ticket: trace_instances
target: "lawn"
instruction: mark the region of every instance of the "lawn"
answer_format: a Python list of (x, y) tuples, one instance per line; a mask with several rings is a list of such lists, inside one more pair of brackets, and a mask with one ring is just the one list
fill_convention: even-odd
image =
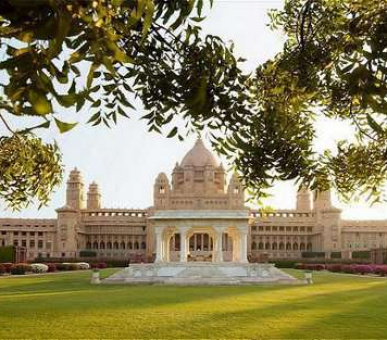
[[(0, 338), (161, 338), (358, 338), (387, 338), (387, 279), (357, 277), (328, 273), (315, 273), (315, 284), (310, 286), (189, 287), (135, 286), (92, 286), (88, 283), (90, 272), (75, 272), (35, 277), (13, 278), (0, 278)], [(102, 271), (105, 276), (113, 272), (112, 268)], [(298, 276), (303, 273), (294, 270), (288, 271)]]

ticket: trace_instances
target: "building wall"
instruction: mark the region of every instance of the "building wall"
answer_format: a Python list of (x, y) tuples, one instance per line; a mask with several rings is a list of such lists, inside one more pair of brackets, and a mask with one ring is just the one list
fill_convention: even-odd
[[(154, 206), (145, 210), (103, 208), (101, 196), (97, 183), (92, 182), (86, 195), (81, 173), (76, 168), (71, 172), (67, 183), (66, 200), (65, 205), (57, 210), (57, 219), (0, 219), (0, 246), (13, 245), (26, 247), (28, 261), (40, 256), (47, 257), (77, 257), (82, 250), (93, 250), (102, 258), (127, 259), (138, 256), (142, 259), (151, 258), (155, 251), (155, 241), (154, 226), (149, 218), (155, 211), (164, 210), (245, 210), (243, 188), (237, 175), (233, 175), (229, 183), (225, 181), (226, 173), (222, 166), (199, 139), (195, 145), (173, 171), (171, 184), (166, 174), (162, 173), (156, 178), (154, 186)], [(299, 258), (304, 251), (324, 252), (329, 253), (342, 251), (347, 252), (370, 249), (387, 246), (387, 221), (349, 221), (341, 220), (341, 211), (332, 205), (330, 192), (315, 193), (312, 203), (312, 193), (302, 187), (297, 195), (297, 208), (293, 210), (281, 210), (269, 212), (251, 211), (250, 227), (248, 237), (248, 253), (254, 256), (263, 255), (278, 259)], [(223, 247), (225, 252), (229, 251), (229, 245), (225, 235)]]

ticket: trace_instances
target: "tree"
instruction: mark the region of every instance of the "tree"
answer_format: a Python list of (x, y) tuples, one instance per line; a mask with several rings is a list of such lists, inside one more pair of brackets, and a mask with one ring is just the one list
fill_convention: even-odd
[[(249, 187), (263, 191), (276, 180), (295, 180), (313, 189), (323, 190), (334, 187), (345, 200), (364, 195), (374, 202), (382, 200), (387, 176), (387, 83), (387, 2), (367, 0), (286, 0), (284, 10), (271, 12), (273, 29), (282, 29), (287, 38), (282, 52), (258, 67), (254, 76), (248, 80), (250, 91), (253, 98), (255, 112), (250, 121), (243, 129), (230, 137), (227, 147), (222, 150), (233, 159), (237, 167), (243, 171)], [(346, 121), (353, 126), (356, 138), (354, 142), (344, 140), (337, 142), (337, 150), (318, 153), (312, 148), (316, 134), (314, 120), (321, 116)]]
[[(186, 122), (186, 133), (206, 125), (216, 130), (228, 125), (241, 124), (239, 117), (245, 110), (245, 77), (240, 70), (231, 46), (227, 47), (220, 38), (213, 36), (201, 37), (199, 24), (202, 19), (204, 0), (34, 0), (5, 0), (0, 3), (0, 44), (5, 56), (0, 63), (0, 69), (8, 81), (1, 84), (2, 90), (0, 117), (12, 136), (3, 136), (4, 145), (9, 144), (22, 153), (16, 159), (18, 167), (23, 168), (31, 160), (36, 171), (34, 178), (47, 178), (51, 180), (33, 184), (30, 180), (28, 190), (2, 174), (0, 180), (0, 196), (15, 208), (28, 204), (35, 195), (42, 203), (47, 202), (46, 190), (50, 190), (61, 181), (62, 172), (60, 164), (48, 170), (48, 165), (60, 160), (57, 147), (35, 143), (41, 157), (35, 158), (23, 153), (22, 143), (32, 142), (31, 133), (40, 128), (49, 128), (54, 124), (62, 133), (71, 130), (78, 122), (67, 122), (57, 112), (65, 108), (75, 107), (78, 112), (85, 105), (90, 108), (89, 123), (93, 125), (104, 124), (108, 126), (117, 122), (119, 116), (129, 117), (128, 110), (136, 110), (130, 98), (139, 97), (148, 113), (143, 118), (148, 121), (149, 131), (161, 132), (163, 126), (172, 125), (167, 136), (183, 138), (184, 132), (178, 130), (173, 123), (175, 117), (180, 115)], [(40, 119), (38, 124), (14, 133), (9, 126), (7, 115), (22, 119), (31, 115)], [(12, 174), (15, 170), (4, 161), (2, 168)], [(25, 171), (24, 177), (32, 175)], [(88, 68), (87, 74), (81, 70)]]
[[(201, 35), (202, 7), (212, 1), (194, 0), (34, 0), (3, 0), (0, 4), (0, 43), (5, 55), (0, 67), (7, 75), (8, 82), (3, 84), (0, 117), (7, 125), (6, 115), (23, 118), (30, 115), (39, 117), (42, 122), (17, 133), (20, 141), (38, 128), (48, 128), (55, 124), (63, 133), (74, 127), (77, 122), (68, 122), (55, 112), (52, 108), (90, 107), (89, 123), (110, 125), (135, 108), (131, 98), (138, 97), (144, 103), (149, 130), (161, 132), (163, 127), (169, 126), (167, 136), (182, 138), (194, 129), (208, 129), (216, 149), (227, 156), (243, 178), (255, 197), (263, 197), (275, 180), (295, 180), (300, 184), (320, 191), (333, 187), (346, 199), (366, 193), (376, 201), (381, 199), (387, 171), (386, 81), (387, 5), (385, 1), (361, 0), (286, 0), (284, 10), (271, 12), (273, 27), (284, 31), (287, 37), (283, 50), (274, 58), (259, 66), (252, 76), (242, 74), (231, 46), (226, 46), (219, 37)], [(313, 142), (316, 134), (314, 120), (320, 116), (339, 119), (351, 123), (355, 130), (356, 142), (340, 141), (335, 151), (315, 152)], [(57, 183), (61, 175), (60, 168), (39, 174), (53, 179), (48, 183)], [(178, 116), (186, 122), (186, 129), (178, 129), (175, 120)], [(49, 146), (50, 161), (54, 160), (57, 150), (54, 146)], [(18, 184), (10, 181), (7, 187), (20, 194)], [(21, 200), (28, 203), (29, 193)]]

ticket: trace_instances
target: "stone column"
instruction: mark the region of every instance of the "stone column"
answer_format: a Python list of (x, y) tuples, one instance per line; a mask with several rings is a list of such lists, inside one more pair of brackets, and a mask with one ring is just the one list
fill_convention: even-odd
[(216, 228), (215, 229), (215, 242), (214, 246), (215, 250), (215, 262), (223, 262), (223, 252), (222, 247), (223, 235), (225, 231), (225, 228), (223, 227), (218, 227)]
[(156, 257), (155, 262), (163, 262), (163, 240), (162, 236), (164, 229), (164, 227), (155, 227), (156, 243)]
[(233, 249), (232, 256), (232, 261), (235, 262), (239, 262), (239, 256), (240, 258), (239, 254), (240, 244), (240, 234), (235, 232), (232, 237), (232, 245)]
[(247, 263), (248, 262), (247, 255), (247, 242), (248, 228), (246, 227), (239, 227), (238, 230), (239, 230), (240, 238), (240, 250), (239, 255), (240, 253), (239, 260), (239, 261), (243, 263)]
[(187, 233), (189, 228), (185, 227), (181, 227), (179, 228), (180, 238), (180, 262), (187, 262)]

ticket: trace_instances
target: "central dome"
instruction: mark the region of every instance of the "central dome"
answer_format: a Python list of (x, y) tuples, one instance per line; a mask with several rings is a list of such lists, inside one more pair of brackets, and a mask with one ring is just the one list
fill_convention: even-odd
[(202, 140), (199, 138), (196, 142), (194, 146), (185, 156), (182, 161), (181, 165), (182, 167), (187, 166), (203, 167), (209, 165), (216, 167), (219, 165), (215, 157), (205, 146)]

